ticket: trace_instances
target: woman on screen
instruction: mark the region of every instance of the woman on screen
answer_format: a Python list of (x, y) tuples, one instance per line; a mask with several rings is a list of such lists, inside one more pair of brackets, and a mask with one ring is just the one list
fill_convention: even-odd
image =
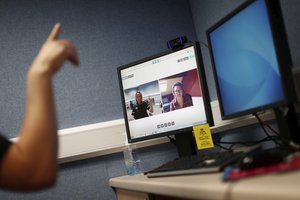
[(151, 113), (153, 113), (153, 108), (152, 103), (150, 98), (150, 96), (148, 101), (143, 101), (142, 93), (138, 91), (135, 95), (136, 100), (136, 104), (133, 106), (132, 111), (132, 115), (134, 119), (138, 119), (142, 118), (147, 117), (149, 116), (148, 111)]
[(174, 98), (170, 103), (170, 111), (191, 106), (193, 106), (192, 98), (190, 94), (184, 92), (183, 85), (181, 82), (176, 82), (173, 86), (173, 94)]

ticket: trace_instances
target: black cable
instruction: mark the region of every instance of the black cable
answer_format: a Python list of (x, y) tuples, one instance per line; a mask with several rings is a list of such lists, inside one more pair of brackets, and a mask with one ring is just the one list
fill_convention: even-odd
[(252, 114), (256, 117), (260, 125), (264, 132), (267, 136), (267, 138), (270, 138), (272, 142), (273, 141), (275, 144), (276, 145), (281, 146), (281, 144), (275, 140), (274, 139), (273, 140), (271, 136), (267, 131), (264, 126), (264, 124), (262, 120), (258, 117), (257, 113)]
[(286, 146), (290, 148), (290, 147), (294, 148), (295, 147), (291, 146), (290, 142), (287, 140), (285, 139), (287, 138), (280, 137), (280, 133), (279, 133), (275, 130), (268, 124), (261, 120), (258, 115), (256, 116), (259, 121), (260, 121), (266, 126), (278, 137), (282, 144), (279, 146)]
[(248, 141), (246, 142), (219, 142), (217, 143), (224, 144), (228, 144), (235, 145), (239, 144), (240, 145), (244, 145), (249, 146), (250, 144), (250, 146), (257, 143), (262, 142), (260, 141)]
[(242, 141), (236, 142), (226, 142), (226, 141), (224, 142), (220, 141), (217, 143), (222, 144), (231, 144), (231, 147), (229, 148), (233, 148), (234, 145), (241, 145), (250, 146), (264, 142), (272, 140), (273, 142), (273, 140), (277, 140), (277, 136), (269, 136), (271, 137), (266, 137), (260, 140), (256, 141), (252, 141), (240, 142)]
[(281, 135), (275, 130), (268, 124), (259, 117), (258, 114), (253, 114), (262, 125), (267, 127), (274, 133), (278, 136)]
[(265, 130), (265, 129), (263, 121), (258, 117), (257, 113), (252, 114), (256, 117), (261, 127), (264, 131), (267, 136), (270, 137), (272, 136)]
[(233, 149), (228, 148), (218, 144), (219, 143), (214, 143), (214, 145), (220, 147), (222, 149), (224, 149), (228, 151), (231, 151)]
[(266, 126), (274, 133), (278, 136), (279, 136), (281, 135), (268, 124)]

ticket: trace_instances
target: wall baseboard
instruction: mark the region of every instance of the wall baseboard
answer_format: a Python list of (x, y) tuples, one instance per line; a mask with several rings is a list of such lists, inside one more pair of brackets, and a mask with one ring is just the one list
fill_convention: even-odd
[[(59, 132), (59, 163), (63, 163), (78, 160), (120, 152), (125, 147), (127, 138), (124, 119), (119, 119), (110, 121), (72, 128), (61, 130)], [(167, 138), (163, 138), (136, 143), (138, 148), (169, 142)]]
[(126, 133), (123, 119), (110, 121), (77, 127), (67, 129), (59, 130), (59, 162), (65, 162), (108, 154), (113, 153), (121, 147), (123, 146), (126, 139), (125, 133)]

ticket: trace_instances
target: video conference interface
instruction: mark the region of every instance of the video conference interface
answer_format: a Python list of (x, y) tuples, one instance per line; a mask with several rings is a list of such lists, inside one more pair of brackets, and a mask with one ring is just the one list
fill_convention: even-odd
[(202, 124), (207, 122), (200, 84), (194, 47), (192, 46), (151, 60), (120, 70), (127, 115), (127, 120), (131, 139), (135, 139), (153, 135), (161, 134), (167, 132), (182, 129), (196, 125)]

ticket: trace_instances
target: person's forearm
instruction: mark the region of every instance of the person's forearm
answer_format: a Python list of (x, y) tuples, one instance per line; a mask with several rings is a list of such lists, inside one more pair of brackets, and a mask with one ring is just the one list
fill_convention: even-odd
[(20, 139), (19, 143), (21, 150), (24, 150), (23, 154), (26, 158), (31, 159), (33, 163), (41, 165), (41, 168), (47, 167), (50, 173), (54, 172), (56, 167), (57, 151), (57, 129), (56, 124), (55, 109), (52, 90), (51, 75), (45, 72), (34, 70), (37, 69), (33, 67), (28, 71), (27, 78), (26, 105), (26, 111), (23, 123), (20, 134)]
[[(27, 75), (26, 108), (25, 114), (20, 132), (20, 138), (18, 142), (12, 145), (3, 161), (0, 170), (0, 186), (6, 188), (17, 190), (36, 190), (55, 183), (57, 170), (57, 133), (55, 113), (52, 90), (51, 75), (40, 71), (35, 68), (31, 68)], [(37, 63), (32, 65), (37, 66)], [(38, 65), (42, 67), (39, 63)]]

